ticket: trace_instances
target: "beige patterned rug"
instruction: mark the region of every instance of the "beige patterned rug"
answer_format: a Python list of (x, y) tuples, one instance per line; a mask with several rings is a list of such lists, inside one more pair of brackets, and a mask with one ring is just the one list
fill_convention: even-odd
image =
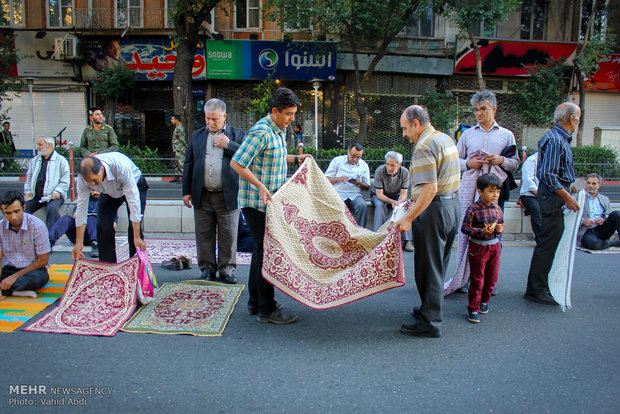
[(264, 245), (263, 277), (275, 286), (298, 301), (312, 308), (325, 309), (343, 305), (386, 290), (405, 285), (405, 277), (399, 231), (387, 230), (387, 223), (376, 233), (358, 226), (343, 201), (312, 158), (308, 158), (297, 171), (273, 196), (267, 208), (267, 220)]

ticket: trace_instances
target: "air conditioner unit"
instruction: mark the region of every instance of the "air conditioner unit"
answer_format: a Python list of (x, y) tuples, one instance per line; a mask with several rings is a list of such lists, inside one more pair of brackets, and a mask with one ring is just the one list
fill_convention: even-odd
[(79, 42), (77, 38), (73, 37), (66, 36), (62, 37), (55, 38), (55, 48), (54, 59), (59, 60), (70, 60), (75, 59), (79, 57)]

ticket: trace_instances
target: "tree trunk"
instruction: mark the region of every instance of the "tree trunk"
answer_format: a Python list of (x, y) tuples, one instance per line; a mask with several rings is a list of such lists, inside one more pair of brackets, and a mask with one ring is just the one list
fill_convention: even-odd
[(105, 120), (104, 122), (114, 128), (115, 124), (115, 116), (117, 111), (118, 101), (118, 97), (107, 96), (104, 100), (104, 116)]
[(581, 114), (580, 121), (576, 137), (576, 146), (582, 146), (583, 128), (585, 122), (585, 109), (586, 101), (585, 84), (583, 74), (579, 67), (576, 67), (576, 74), (579, 90), (579, 105), (581, 110)]
[(472, 31), (468, 30), (467, 32), (471, 42), (474, 49), (476, 65), (476, 74), (480, 90), (486, 89), (485, 82), (482, 73), (482, 67), (480, 51), (478, 45), (477, 40), (476, 40)]
[(363, 97), (360, 90), (356, 89), (354, 93), (354, 100), (358, 114), (360, 119), (359, 130), (357, 140), (360, 144), (365, 145), (366, 141), (368, 122), (367, 118), (368, 110)]
[(192, 67), (196, 49), (196, 39), (180, 39), (177, 48), (177, 56), (174, 70), (173, 89), (173, 93), (174, 113), (178, 114), (181, 118), (182, 123), (188, 136), (194, 129), (193, 125), (195, 108), (193, 99), (192, 88)]

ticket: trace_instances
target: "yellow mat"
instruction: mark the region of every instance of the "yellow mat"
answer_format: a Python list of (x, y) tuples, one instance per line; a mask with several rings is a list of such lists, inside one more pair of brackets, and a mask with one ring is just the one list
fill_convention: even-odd
[(71, 272), (72, 265), (52, 265), (48, 270), (50, 279), (46, 285), (37, 291), (37, 298), (19, 297), (7, 297), (0, 302), (0, 332), (12, 332), (18, 328), (30, 319), (62, 296), (66, 284)]

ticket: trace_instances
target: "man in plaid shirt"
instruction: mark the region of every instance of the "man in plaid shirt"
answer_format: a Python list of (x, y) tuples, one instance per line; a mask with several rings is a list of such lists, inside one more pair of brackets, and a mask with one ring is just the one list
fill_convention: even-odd
[(305, 159), (309, 154), (297, 155), (287, 154), (286, 141), (286, 129), (295, 119), (295, 114), (299, 105), (299, 98), (288, 88), (278, 88), (270, 102), (271, 112), (260, 120), (247, 132), (244, 140), (231, 160), (231, 167), (244, 179), (240, 181), (238, 203), (243, 212), (254, 241), (249, 278), (249, 290), (248, 313), (252, 315), (258, 314), (258, 321), (280, 324), (296, 322), (297, 316), (286, 313), (274, 299), (274, 287), (262, 277), (263, 249), (266, 215), (266, 205), (271, 199), (271, 195), (285, 183), (287, 172), (287, 163), (294, 163)]
[(0, 278), (1, 300), (8, 296), (19, 296), (38, 297), (34, 291), (44, 286), (50, 279), (46, 268), (51, 249), (46, 225), (39, 218), (24, 212), (25, 202), (22, 194), (14, 191), (6, 192), (0, 202), (0, 206), (5, 217), (0, 222), (0, 261), (4, 264)]

